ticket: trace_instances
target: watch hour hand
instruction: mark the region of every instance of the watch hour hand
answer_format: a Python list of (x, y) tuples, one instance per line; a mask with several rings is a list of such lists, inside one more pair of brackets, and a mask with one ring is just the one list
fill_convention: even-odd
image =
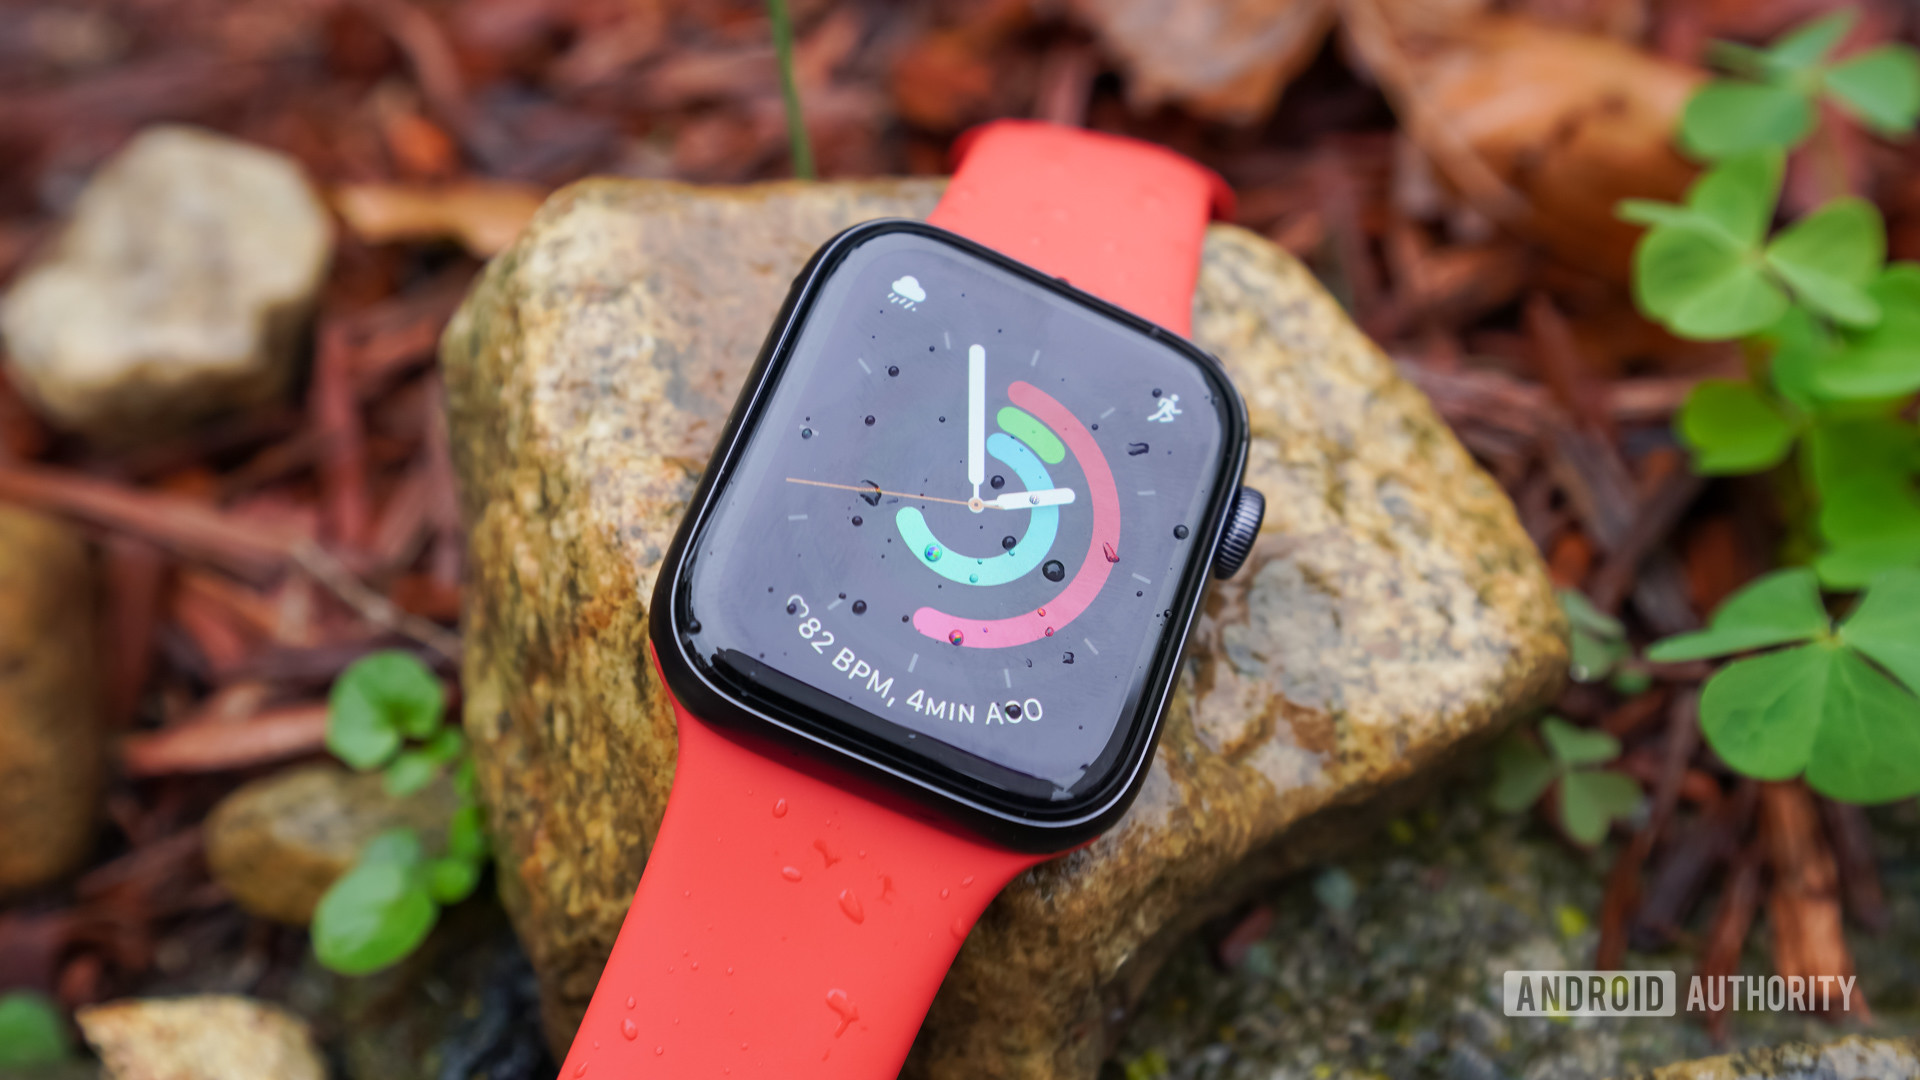
[(985, 479), (985, 373), (986, 359), (984, 347), (974, 343), (968, 350), (968, 449), (967, 456), (968, 478), (972, 488), (972, 499), (980, 500), (980, 488)]
[(1072, 504), (1075, 500), (1075, 491), (1067, 488), (1054, 488), (1031, 491), (1011, 492), (984, 502), (985, 507), (1006, 510), (1013, 510)]

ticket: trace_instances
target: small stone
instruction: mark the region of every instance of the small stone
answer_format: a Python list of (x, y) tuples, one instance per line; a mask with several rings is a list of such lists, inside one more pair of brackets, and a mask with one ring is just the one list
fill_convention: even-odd
[(210, 413), (269, 400), (282, 393), (293, 375), (301, 331), (324, 279), (333, 241), (328, 213), (294, 161), (277, 153), (195, 128), (164, 125), (143, 131), (89, 181), (60, 237), (0, 301), (0, 325), (15, 382), (52, 422), (115, 443), (171, 433)]
[(0, 894), (48, 883), (81, 863), (91, 848), (102, 776), (101, 701), (92, 622), (93, 586), (87, 548), (80, 535), (62, 522), (0, 505), (0, 838)]
[(1725, 1080), (1735, 1077), (1745, 1080), (1920, 1080), (1920, 1039), (1878, 1039), (1855, 1035), (1825, 1044), (1792, 1043), (1666, 1066), (1644, 1074), (1650, 1080)]
[(380, 832), (402, 825), (417, 829), (430, 855), (444, 848), (445, 825), (457, 808), (457, 793), (445, 775), (411, 797), (396, 798), (385, 793), (379, 773), (356, 774), (332, 765), (316, 765), (283, 772), (249, 783), (227, 796), (210, 814), (205, 827), (207, 859), (215, 879), (251, 914), (291, 925), (308, 925), (320, 896), (355, 863), (364, 844)]
[(85, 1038), (103, 1060), (106, 1080), (326, 1080), (326, 1071), (306, 1023), (274, 1005), (237, 996), (204, 995), (165, 999), (134, 999), (81, 1009), (76, 1018)]

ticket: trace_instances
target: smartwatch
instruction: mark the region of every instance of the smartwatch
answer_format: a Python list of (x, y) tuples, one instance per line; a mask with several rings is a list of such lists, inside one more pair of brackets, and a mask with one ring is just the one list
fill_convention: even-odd
[(670, 800), (631, 908), (562, 1070), (561, 1078), (895, 1078), (955, 952), (992, 897), (1020, 871), (1088, 842), (1120, 818), (1143, 781), (1189, 629), (1209, 577), (1235, 572), (1253, 546), (1264, 503), (1241, 485), (1248, 439), (1244, 406), (1217, 361), (1185, 340), (1205, 229), (1231, 198), (1219, 177), (1171, 151), (1129, 139), (1031, 122), (1001, 121), (968, 133), (955, 177), (929, 222), (884, 220), (853, 226), (821, 247), (795, 281), (659, 573), (651, 608), (649, 647), (675, 711), (679, 741)]

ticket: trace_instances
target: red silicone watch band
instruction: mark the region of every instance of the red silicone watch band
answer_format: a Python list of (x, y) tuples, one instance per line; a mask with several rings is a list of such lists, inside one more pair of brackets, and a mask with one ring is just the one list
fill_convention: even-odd
[(826, 1077), (878, 1080), (896, 1076), (932, 998), (968, 930), (996, 893), (1016, 874), (1043, 859), (970, 839), (855, 792), (858, 785), (778, 747), (740, 745), (688, 712), (675, 701), (679, 740), (674, 782), (659, 836), (604, 973), (561, 1072), (561, 1078)]
[(1207, 221), (1232, 216), (1232, 192), (1217, 174), (1167, 149), (1127, 138), (1031, 121), (1001, 120), (971, 130), (955, 148), (961, 160), (945, 195), (928, 220), (1019, 260), (1184, 336), (1189, 330), (1191, 304)]
[[(961, 942), (988, 903), (1013, 876), (1043, 859), (962, 835), (792, 750), (738, 742), (691, 714), (675, 699), (680, 748), (666, 814), (632, 905), (562, 1071), (560, 1080), (689, 1080), (696, 1077), (833, 1077), (837, 1080), (893, 1080)], [(1217, 175), (1167, 150), (1123, 138), (1029, 122), (1001, 121), (973, 131), (961, 142), (962, 164), (931, 221), (1037, 267), (1177, 332), (1186, 333), (1206, 221), (1230, 212), (1231, 195)]]

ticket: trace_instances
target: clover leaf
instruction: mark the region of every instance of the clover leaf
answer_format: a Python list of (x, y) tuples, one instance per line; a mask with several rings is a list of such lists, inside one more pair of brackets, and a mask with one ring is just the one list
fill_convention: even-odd
[(1541, 723), (1540, 733), (1548, 751), (1544, 753), (1528, 741), (1516, 737), (1504, 741), (1496, 751), (1496, 781), (1492, 796), (1495, 807), (1512, 813), (1534, 804), (1552, 783), (1558, 782), (1558, 813), (1567, 834), (1578, 843), (1590, 847), (1604, 838), (1612, 821), (1632, 814), (1641, 801), (1639, 784), (1623, 774), (1594, 767), (1616, 759), (1620, 753), (1619, 741), (1607, 733), (1577, 727), (1551, 715)]
[(1881, 320), (1837, 350), (1812, 372), (1812, 387), (1825, 398), (1837, 400), (1869, 400), (1906, 395), (1920, 388), (1920, 265), (1901, 263), (1887, 267), (1866, 289), (1866, 293), (1882, 312)]
[(1568, 621), (1570, 633), (1570, 674), (1578, 682), (1593, 682), (1606, 678), (1628, 654), (1625, 630), (1619, 621), (1596, 607), (1582, 594), (1575, 589), (1557, 589), (1558, 601)]
[(0, 995), (0, 1068), (25, 1068), (57, 1064), (71, 1058), (73, 1051), (65, 1023), (58, 1009), (49, 999), (38, 993), (20, 991)]
[(343, 974), (362, 975), (386, 968), (416, 949), (437, 921), (439, 911), (422, 858), (420, 839), (408, 828), (386, 831), (367, 845), (358, 864), (329, 888), (316, 907), (311, 929), (316, 955), (325, 967)]
[(1881, 307), (1864, 288), (1879, 275), (1885, 256), (1885, 229), (1878, 208), (1864, 199), (1850, 197), (1833, 200), (1780, 233), (1764, 250), (1766, 265), (1788, 284), (1803, 302), (1838, 322), (1852, 326), (1871, 326), (1881, 319)]
[(1796, 426), (1777, 403), (1750, 383), (1730, 380), (1704, 380), (1693, 388), (1675, 420), (1681, 438), (1692, 451), (1695, 470), (1704, 475), (1742, 474), (1764, 470), (1784, 460), (1796, 437)]
[(1649, 649), (1649, 657), (1662, 661), (1706, 658), (1785, 645), (1793, 646), (1730, 662), (1707, 681), (1700, 703), (1702, 731), (1711, 747), (1734, 769), (1759, 779), (1781, 780), (1804, 774), (1811, 787), (1835, 799), (1862, 803), (1883, 802), (1920, 793), (1920, 609), (1920, 569), (1894, 570), (1873, 579), (1855, 612), (1835, 628), (1823, 609), (1813, 571), (1798, 567), (1769, 574), (1728, 599), (1705, 630), (1668, 639)]
[(437, 678), (417, 657), (396, 650), (370, 653), (347, 668), (335, 682), (330, 697), (326, 741), (328, 749), (356, 770), (365, 771), (383, 766), (396, 755), (406, 737), (428, 739), (440, 726), (444, 709), (444, 693)]
[(1853, 11), (1843, 11), (1812, 21), (1763, 51), (1721, 42), (1714, 51), (1715, 57), (1735, 74), (1710, 81), (1690, 98), (1682, 114), (1679, 137), (1682, 148), (1701, 160), (1714, 160), (1766, 148), (1791, 150), (1813, 131), (1817, 103), (1823, 96), (1868, 127), (1885, 135), (1909, 131), (1920, 114), (1920, 54), (1904, 44), (1883, 45), (1834, 63), (1828, 59), (1856, 20)]

